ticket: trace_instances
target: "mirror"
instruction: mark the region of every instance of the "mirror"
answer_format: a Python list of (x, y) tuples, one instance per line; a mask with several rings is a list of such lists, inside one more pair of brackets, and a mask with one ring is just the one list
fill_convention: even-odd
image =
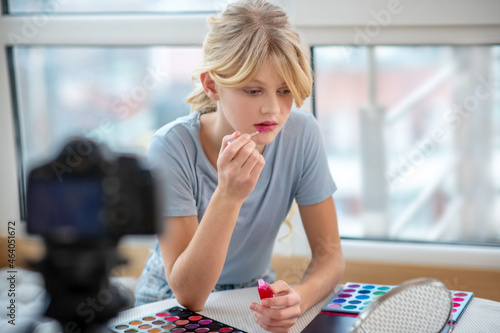
[(450, 292), (443, 283), (437, 280), (428, 278), (421, 278), (408, 281), (394, 288), (368, 306), (364, 311), (360, 313), (351, 329), (351, 333), (403, 333), (426, 332), (441, 332), (449, 321), (452, 308), (452, 301)]

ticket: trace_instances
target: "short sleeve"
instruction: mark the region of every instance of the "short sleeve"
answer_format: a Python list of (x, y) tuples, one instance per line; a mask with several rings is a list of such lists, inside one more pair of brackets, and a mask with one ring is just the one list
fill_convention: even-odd
[(323, 201), (333, 194), (337, 188), (330, 172), (327, 157), (318, 122), (314, 116), (309, 115), (306, 119), (302, 144), (301, 145), (303, 159), (302, 160), (303, 165), (298, 187), (295, 196), (298, 205), (312, 205)]
[[(192, 168), (189, 164), (189, 157), (186, 153), (186, 147), (184, 147), (182, 141), (178, 142), (174, 140), (167, 140), (164, 135), (155, 134), (151, 140), (148, 155), (148, 161), (152, 171), (160, 183), (160, 190), (162, 201), (162, 212), (164, 216), (186, 216), (197, 215), (197, 210), (194, 195)], [(169, 135), (175, 136), (175, 132)]]

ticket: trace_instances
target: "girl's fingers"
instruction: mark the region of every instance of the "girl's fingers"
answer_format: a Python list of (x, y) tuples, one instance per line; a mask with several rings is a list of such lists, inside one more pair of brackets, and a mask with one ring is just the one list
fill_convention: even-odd
[(295, 322), (289, 325), (284, 326), (280, 325), (273, 325), (267, 324), (263, 322), (258, 319), (256, 319), (256, 321), (260, 327), (261, 326), (265, 331), (276, 333), (288, 333), (293, 325), (295, 324)]
[(261, 154), (254, 148), (243, 163), (241, 167), (243, 172), (249, 173), (253, 172), (252, 171), (260, 160)]
[(230, 135), (224, 136), (223, 139), (219, 154), (223, 154), (222, 153), (229, 144), (230, 140), (232, 142), (236, 140), (237, 138), (241, 136), (241, 133), (238, 131), (236, 131)]
[[(232, 159), (229, 163), (235, 165), (233, 166), (242, 168), (244, 164), (252, 154), (254, 152), (259, 152), (255, 149), (256, 145), (252, 140), (248, 139), (248, 140), (242, 138), (234, 142), (229, 146), (232, 146), (225, 149), (233, 149), (233, 145), (237, 146), (238, 144), (239, 148), (234, 155)], [(247, 136), (246, 134), (243, 136)]]
[[(229, 136), (224, 137), (218, 159), (218, 166), (227, 164), (231, 162), (236, 156), (240, 151), (242, 147), (250, 141), (248, 134), (238, 136), (238, 138), (229, 145), (227, 143)], [(237, 133), (239, 132), (234, 132)]]
[(283, 296), (276, 296), (275, 294), (275, 297), (266, 299), (262, 301), (262, 305), (265, 307), (282, 308), (291, 307), (295, 305), (300, 304), (300, 299), (297, 294), (287, 294)]
[(254, 308), (254, 314), (270, 319), (269, 320), (279, 321), (291, 319), (296, 318), (300, 315), (300, 307), (298, 303), (291, 306), (278, 308), (260, 305), (258, 303)]
[(255, 317), (258, 324), (262, 327), (268, 331), (275, 332), (288, 332), (291, 327), (297, 322), (297, 317), (288, 318), (282, 319), (275, 319), (258, 312), (254, 312)]
[(271, 288), (274, 294), (277, 294), (287, 292), (291, 290), (292, 289), (286, 282), (282, 280), (279, 280), (269, 285)]
[(291, 327), (295, 324), (297, 319), (301, 315), (300, 304), (301, 303), (300, 296), (285, 282), (281, 280), (269, 285), (275, 296), (272, 298), (263, 299), (260, 304), (254, 302), (249, 306), (253, 311), (259, 325), (265, 329), (272, 332), (288, 332)]
[(263, 169), (265, 165), (265, 161), (263, 156), (260, 154), (259, 153), (259, 158), (257, 162), (254, 166), (250, 174), (253, 177), (259, 177), (259, 176)]

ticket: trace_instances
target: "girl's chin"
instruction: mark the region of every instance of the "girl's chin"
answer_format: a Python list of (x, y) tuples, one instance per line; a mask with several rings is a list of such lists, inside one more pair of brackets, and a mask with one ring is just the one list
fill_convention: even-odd
[(274, 134), (273, 136), (269, 136), (265, 138), (263, 137), (258, 138), (256, 137), (252, 138), (256, 145), (266, 145), (271, 143), (275, 138)]

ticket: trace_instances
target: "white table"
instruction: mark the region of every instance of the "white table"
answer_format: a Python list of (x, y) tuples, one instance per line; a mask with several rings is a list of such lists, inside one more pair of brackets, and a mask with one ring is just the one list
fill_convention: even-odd
[[(203, 310), (198, 313), (246, 331), (251, 333), (258, 332), (265, 332), (255, 321), (253, 313), (249, 308), (249, 304), (253, 301), (259, 301), (258, 293), (256, 288), (248, 288), (243, 289), (215, 292), (210, 295)], [(484, 299), (474, 297), (453, 331), (453, 333), (487, 333), (500, 332), (500, 303)], [(122, 312), (115, 318), (108, 323), (112, 325), (139, 318), (145, 315), (152, 314), (171, 307), (179, 305), (175, 299), (169, 299), (162, 301), (149, 304), (127, 310)], [(336, 289), (323, 300), (310, 309), (299, 318), (296, 324), (290, 332), (300, 333), (315, 317), (320, 311), (322, 307), (341, 287), (339, 284)]]

